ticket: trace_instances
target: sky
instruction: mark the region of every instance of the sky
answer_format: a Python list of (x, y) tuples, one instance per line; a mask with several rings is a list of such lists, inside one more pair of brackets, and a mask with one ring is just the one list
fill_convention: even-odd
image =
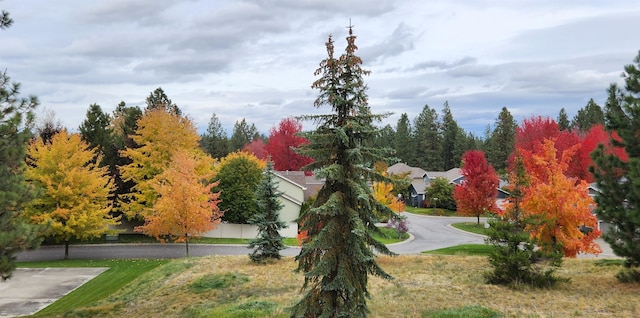
[[(363, 66), (372, 73), (364, 79), (368, 87), (369, 105), (374, 113), (393, 112), (380, 125), (390, 124), (394, 129), (401, 114), (406, 113), (412, 121), (426, 105), (440, 112), (447, 100), (454, 118), (465, 131), (481, 136), (489, 124), (493, 126), (502, 107), (506, 107), (517, 121), (536, 115), (556, 118), (563, 107), (571, 118), (592, 98), (603, 107), (610, 82), (622, 83), (621, 73), (638, 53), (637, 31), (640, 27), (640, 5), (637, 0), (584, 1), (572, 0), (408, 0), (402, 1), (372, 0), (256, 0), (252, 1), (196, 0), (0, 0), (0, 9), (8, 11), (15, 22), (11, 28), (0, 31), (0, 69), (21, 85), (22, 96), (35, 95), (40, 99), (40, 118), (51, 114), (71, 131), (76, 131), (91, 104), (99, 104), (104, 112), (111, 113), (119, 102), (144, 107), (146, 97), (159, 86), (204, 133), (214, 112), (230, 136), (234, 124), (244, 118), (266, 134), (285, 117), (331, 112), (328, 107), (314, 108), (313, 102), (319, 92), (311, 88), (316, 68), (326, 56), (325, 43), (329, 35), (333, 36), (338, 54), (346, 47), (347, 26), (352, 25)], [(304, 123), (304, 130), (313, 129), (310, 123)]]

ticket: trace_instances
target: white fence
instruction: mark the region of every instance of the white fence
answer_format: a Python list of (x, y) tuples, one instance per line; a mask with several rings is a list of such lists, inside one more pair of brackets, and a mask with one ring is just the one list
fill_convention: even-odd
[[(217, 228), (204, 234), (203, 237), (222, 238), (238, 238), (251, 239), (256, 237), (258, 233), (257, 226), (253, 225), (243, 224), (239, 224), (221, 223), (217, 224)], [(280, 231), (280, 235), (284, 237), (297, 237), (297, 232), (298, 230), (296, 222), (288, 222), (288, 227)]]

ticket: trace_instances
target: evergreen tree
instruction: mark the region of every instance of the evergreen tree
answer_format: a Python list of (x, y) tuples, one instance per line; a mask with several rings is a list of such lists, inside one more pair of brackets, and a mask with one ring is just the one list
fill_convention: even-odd
[(623, 93), (616, 83), (612, 83), (608, 90), (608, 96), (607, 100), (605, 104), (605, 128), (609, 131), (616, 131), (620, 128), (617, 123), (618, 122), (624, 123), (630, 120), (623, 110), (622, 107), (622, 103)]
[(222, 127), (221, 123), (215, 113), (211, 117), (208, 126), (207, 130), (205, 134), (201, 135), (200, 143), (201, 147), (205, 152), (209, 154), (214, 158), (221, 158), (225, 156), (229, 153), (229, 139), (226, 133)]
[(571, 125), (566, 112), (565, 108), (561, 108), (557, 120), (557, 122), (561, 131), (568, 130), (571, 128)]
[(414, 164), (415, 162), (411, 136), (412, 134), (411, 126), (410, 122), (406, 113), (403, 113), (397, 123), (396, 127), (396, 131), (393, 144), (396, 151), (396, 156), (403, 162), (409, 164)]
[(604, 124), (605, 120), (605, 116), (603, 111), (601, 107), (592, 99), (590, 99), (585, 107), (579, 110), (575, 116), (572, 121), (572, 128), (583, 132), (587, 131), (593, 126), (599, 124)]
[(113, 128), (111, 125), (111, 119), (109, 115), (103, 112), (100, 106), (96, 104), (91, 104), (86, 114), (85, 120), (80, 124), (79, 129), (83, 142), (84, 141), (89, 144), (91, 148), (96, 148), (98, 153), (102, 156), (102, 161), (100, 162), (100, 166), (109, 166), (110, 175), (114, 176), (117, 163), (118, 150), (115, 146)]
[(443, 138), (442, 147), (442, 155), (443, 167), (445, 171), (455, 167), (459, 167), (461, 155), (464, 151), (461, 152), (461, 143), (464, 136), (463, 131), (461, 139), (461, 130), (454, 118), (451, 112), (448, 102), (445, 102), (442, 112), (442, 134)]
[(322, 61), (315, 74), (321, 76), (311, 85), (320, 92), (314, 104), (317, 108), (326, 104), (332, 108), (332, 114), (304, 116), (308, 120), (314, 120), (317, 124), (316, 130), (305, 135), (311, 142), (302, 148), (302, 153), (315, 159), (309, 166), (325, 182), (311, 208), (300, 218), (302, 231), (307, 231), (309, 237), (304, 240), (300, 254), (295, 258), (298, 263), (297, 271), (304, 273), (305, 281), (302, 289), (307, 290), (303, 297), (292, 309), (293, 317), (365, 317), (368, 313), (366, 299), (370, 296), (367, 287), (369, 273), (387, 279), (392, 279), (375, 261), (375, 250), (382, 254), (393, 255), (386, 246), (373, 238), (372, 233), (378, 233), (374, 211), (390, 218), (394, 214), (389, 208), (376, 201), (367, 181), (389, 181), (372, 168), (374, 162), (385, 161), (386, 151), (371, 147), (377, 132), (372, 123), (387, 116), (372, 114), (367, 103), (366, 86), (362, 78), (370, 72), (361, 68), (362, 61), (356, 54), (355, 38), (350, 27), (346, 50), (338, 59), (334, 58), (334, 47), (331, 35), (326, 43), (328, 57)]
[(230, 141), (230, 152), (238, 151), (243, 149), (245, 145), (258, 138), (260, 138), (260, 135), (257, 129), (253, 123), (250, 125), (247, 123), (245, 117), (241, 121), (237, 121), (234, 125), (233, 132)]
[(486, 151), (488, 162), (497, 170), (502, 170), (506, 168), (508, 159), (514, 149), (517, 124), (513, 117), (506, 107), (503, 107), (495, 123), (495, 127), (490, 136), (487, 142)]
[(442, 152), (443, 145), (440, 126), (437, 113), (435, 109), (431, 109), (428, 105), (425, 105), (422, 111), (414, 121), (414, 133), (412, 137), (413, 141), (411, 145), (415, 150), (415, 160), (412, 165), (428, 171), (442, 171), (443, 167)]
[[(618, 156), (606, 152), (601, 144), (592, 155), (597, 166), (589, 168), (594, 175), (599, 192), (595, 198), (597, 205), (595, 212), (601, 220), (610, 223), (611, 229), (603, 234), (603, 239), (610, 244), (615, 254), (625, 258), (625, 265), (635, 272), (636, 278), (640, 276), (638, 269), (640, 265), (640, 230), (640, 165), (640, 51), (632, 64), (626, 65), (624, 69), (625, 87), (624, 91), (617, 90), (613, 84), (610, 88), (610, 97), (607, 104), (607, 128), (616, 130), (621, 139), (617, 144), (623, 147), (629, 157), (628, 161), (621, 160)], [(619, 91), (623, 95), (616, 95)]]
[(379, 135), (375, 138), (374, 142), (374, 146), (378, 148), (390, 148), (394, 145), (395, 137), (395, 132), (393, 128), (390, 124), (387, 124), (379, 130)]
[[(11, 277), (15, 267), (16, 253), (26, 249), (36, 249), (41, 241), (37, 236), (37, 228), (26, 223), (21, 216), (23, 212), (23, 206), (32, 199), (31, 187), (24, 180), (26, 148), (31, 136), (29, 128), (33, 120), (33, 111), (38, 104), (38, 100), (34, 95), (24, 99), (19, 97), (20, 83), (11, 83), (5, 72), (0, 72), (0, 209), (0, 277), (3, 281)], [(0, 18), (0, 30), (9, 27), (13, 22), (6, 11), (2, 11)]]
[(250, 242), (248, 248), (255, 248), (253, 252), (248, 255), (253, 262), (262, 262), (268, 259), (281, 259), (280, 251), (286, 248), (283, 241), (283, 238), (278, 231), (287, 227), (286, 223), (280, 220), (279, 213), (283, 206), (279, 199), (284, 194), (278, 190), (278, 184), (274, 170), (274, 164), (272, 160), (267, 160), (267, 165), (260, 184), (257, 189), (257, 203), (259, 211), (248, 223), (257, 225), (258, 229), (258, 236)]
[(113, 203), (114, 211), (122, 212), (121, 209), (122, 203), (126, 204), (128, 201), (124, 198), (126, 194), (130, 193), (137, 183), (133, 180), (129, 180), (125, 181), (122, 176), (121, 169), (117, 167), (127, 166), (132, 163), (131, 159), (121, 153), (127, 148), (132, 149), (138, 148), (140, 146), (134, 141), (133, 137), (138, 127), (137, 122), (143, 115), (142, 110), (136, 106), (126, 106), (125, 102), (120, 102), (114, 111), (111, 117), (111, 125), (113, 133), (113, 144), (116, 154), (115, 162), (116, 166), (113, 172), (114, 183), (116, 188), (114, 195)]
[(147, 111), (155, 109), (162, 109), (169, 113), (174, 114), (180, 116), (183, 114), (177, 105), (171, 101), (165, 93), (162, 88), (158, 87), (157, 89), (150, 93), (146, 100), (146, 104), (147, 106), (145, 110)]

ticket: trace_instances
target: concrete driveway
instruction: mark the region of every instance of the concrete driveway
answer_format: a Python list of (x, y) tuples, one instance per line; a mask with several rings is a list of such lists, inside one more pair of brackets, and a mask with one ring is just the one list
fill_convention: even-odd
[(0, 317), (11, 317), (29, 315), (35, 313), (97, 276), (109, 268), (19, 268), (14, 273), (12, 278), (4, 282), (0, 282)]

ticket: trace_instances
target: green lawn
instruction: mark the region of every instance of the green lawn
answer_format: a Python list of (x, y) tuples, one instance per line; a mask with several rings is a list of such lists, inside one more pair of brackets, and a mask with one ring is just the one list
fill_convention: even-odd
[(492, 248), (492, 246), (483, 244), (463, 244), (460, 245), (422, 252), (423, 254), (446, 255), (459, 255), (480, 256), (484, 256), (488, 255)]
[(477, 222), (463, 222), (461, 223), (455, 223), (451, 224), (453, 227), (464, 231), (482, 235), (486, 235), (487, 230), (482, 222), (478, 225)]
[(410, 212), (410, 213), (422, 215), (439, 216), (455, 216), (457, 211), (453, 211), (445, 209), (437, 208), (438, 209), (432, 208), (417, 208), (409, 206), (408, 205), (405, 209), (406, 212)]
[(69, 260), (38, 262), (18, 262), (17, 266), (23, 268), (72, 267), (109, 267), (109, 269), (39, 312), (38, 314), (49, 314), (59, 312), (65, 312), (74, 308), (83, 307), (105, 298), (117, 291), (141, 275), (154, 269), (159, 266), (169, 262), (169, 260), (144, 259), (128, 260)]
[(384, 235), (385, 236), (375, 235), (374, 234), (374, 238), (384, 244), (388, 244), (397, 243), (405, 240), (409, 238), (411, 236), (407, 233), (403, 233), (399, 239), (396, 230), (392, 228), (388, 228), (383, 226), (384, 227), (379, 227), (379, 228)]

